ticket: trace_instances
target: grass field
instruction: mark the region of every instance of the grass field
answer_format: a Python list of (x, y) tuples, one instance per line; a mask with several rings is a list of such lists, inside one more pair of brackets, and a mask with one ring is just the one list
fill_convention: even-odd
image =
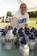
[(36, 25), (37, 18), (30, 18), (30, 22), (29, 23), (28, 22), (29, 26), (37, 28), (37, 23)]
[[(29, 27), (33, 27), (37, 28), (37, 23), (36, 25), (37, 18), (30, 18), (30, 21), (28, 23)], [(7, 24), (7, 26), (11, 24), (9, 23), (2, 23), (4, 22), (0, 23), (0, 28), (4, 28)]]

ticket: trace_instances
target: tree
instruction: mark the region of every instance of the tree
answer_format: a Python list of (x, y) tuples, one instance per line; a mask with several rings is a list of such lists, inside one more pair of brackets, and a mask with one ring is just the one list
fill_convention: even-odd
[(7, 14), (7, 16), (12, 16), (12, 12), (10, 11), (8, 11)]

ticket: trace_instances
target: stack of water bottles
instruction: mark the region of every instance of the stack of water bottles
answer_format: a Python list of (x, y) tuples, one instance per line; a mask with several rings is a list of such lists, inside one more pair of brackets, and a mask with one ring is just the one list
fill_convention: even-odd
[[(18, 34), (18, 38), (20, 38), (18, 39), (19, 40), (19, 52), (20, 52), (20, 56), (35, 56), (33, 54), (35, 47), (37, 47), (37, 29), (34, 28), (34, 27), (30, 29), (26, 27), (25, 28), (21, 28), (17, 30), (17, 28), (12, 29), (11, 27), (9, 30), (7, 30), (8, 32), (6, 32), (5, 31), (2, 33), (2, 37), (3, 35), (6, 36), (6, 38), (10, 37), (9, 39), (12, 37), (12, 39), (14, 39), (14, 41), (12, 40), (11, 41), (8, 41), (8, 47), (10, 45), (11, 46), (13, 45), (15, 46), (15, 44), (14, 43), (16, 42), (17, 36), (16, 35)], [(7, 42), (6, 43), (4, 42), (5, 45)], [(5, 34), (3, 34), (4, 32)], [(9, 36), (7, 37), (7, 36)], [(11, 43), (9, 44), (9, 43)], [(8, 34), (9, 33), (9, 34)], [(7, 35), (6, 34), (7, 34)], [(13, 36), (13, 37), (12, 37)], [(3, 42), (2, 42), (3, 43)], [(37, 48), (36, 49), (37, 49)]]
[[(21, 28), (18, 30), (19, 38), (20, 36), (19, 40), (19, 44), (20, 44), (19, 48), (20, 56), (29, 56), (29, 48), (28, 44), (26, 40), (27, 39), (28, 40), (28, 36), (26, 36), (26, 35), (23, 28)], [(26, 38), (26, 37), (27, 37), (27, 38)]]
[(30, 29), (25, 27), (24, 29), (22, 28), (21, 27), (18, 31), (19, 37), (19, 44), (20, 44), (19, 48), (20, 52), (20, 56), (34, 56), (34, 52), (33, 54), (37, 41), (37, 29), (34, 28)]

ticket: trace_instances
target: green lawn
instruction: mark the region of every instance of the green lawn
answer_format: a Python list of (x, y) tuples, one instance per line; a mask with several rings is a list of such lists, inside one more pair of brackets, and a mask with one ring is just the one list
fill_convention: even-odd
[(37, 21), (37, 18), (30, 18), (31, 21)]
[(30, 22), (28, 24), (29, 26), (37, 28), (37, 23), (36, 25), (37, 18), (30, 18)]
[[(30, 26), (33, 27), (37, 28), (37, 23), (36, 25), (37, 18), (30, 18), (30, 21), (28, 22), (29, 28)], [(1, 22), (0, 24), (0, 28), (4, 28), (6, 26), (10, 25), (10, 23), (5, 23)]]

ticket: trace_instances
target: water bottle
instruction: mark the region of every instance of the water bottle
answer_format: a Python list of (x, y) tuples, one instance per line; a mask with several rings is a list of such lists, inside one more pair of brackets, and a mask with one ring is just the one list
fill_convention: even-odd
[(27, 43), (26, 42), (25, 38), (21, 38), (20, 43), (19, 49), (20, 55), (21, 56), (29, 56), (29, 47)]
[(30, 33), (29, 40), (29, 49), (30, 47), (29, 53), (30, 51), (29, 55), (32, 56), (34, 56), (34, 52), (35, 44), (36, 43), (35, 40), (35, 36), (34, 36), (31, 34)]

